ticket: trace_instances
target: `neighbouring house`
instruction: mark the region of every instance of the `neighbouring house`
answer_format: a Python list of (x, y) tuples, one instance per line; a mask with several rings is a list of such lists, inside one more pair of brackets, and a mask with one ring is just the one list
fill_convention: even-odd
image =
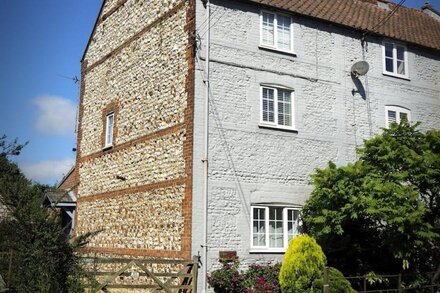
[(42, 200), (42, 206), (45, 207), (50, 208), (59, 213), (63, 227), (65, 227), (65, 233), (68, 235), (73, 235), (75, 228), (75, 213), (77, 202), (78, 176), (74, 165), (69, 171), (62, 179), (55, 189), (50, 189), (44, 192), (44, 196)]
[[(245, 263), (266, 260), (281, 260), (289, 239), (298, 233), (298, 213), (310, 193), (309, 174), (329, 161), (345, 164), (356, 159), (356, 147), (391, 122), (421, 121), (423, 129), (440, 128), (440, 24), (438, 12), (429, 4), (421, 10), (405, 7), (386, 0), (253, 0), (213, 0), (209, 2), (197, 0), (105, 0), (82, 59), (82, 76), (76, 170), (78, 175), (76, 234), (101, 230), (89, 243), (89, 251), (102, 255), (175, 258), (189, 258), (193, 255), (201, 254), (203, 269), (210, 270), (218, 265), (219, 253), (236, 254)], [(205, 220), (205, 187), (208, 195), (207, 220)], [(209, 110), (209, 120), (205, 118), (205, 110)], [(204, 107), (209, 96), (209, 109)]]

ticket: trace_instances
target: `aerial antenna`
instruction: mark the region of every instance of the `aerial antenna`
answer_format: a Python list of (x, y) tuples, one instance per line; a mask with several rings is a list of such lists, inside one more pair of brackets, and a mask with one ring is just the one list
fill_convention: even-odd
[(60, 76), (59, 77), (71, 80), (76, 84), (78, 84), (80, 80), (79, 79), (76, 75), (72, 77), (61, 75), (59, 74), (56, 76)]
[[(80, 80), (76, 75), (72, 77), (67, 76), (59, 74), (57, 74), (57, 76), (65, 79), (71, 80), (77, 85), (78, 91), (78, 96), (76, 97), (79, 97), (80, 91)], [(76, 115), (75, 128), (74, 133), (77, 134), (78, 132), (79, 114), (79, 106), (77, 105)], [(73, 147), (71, 151), (76, 152), (77, 148), (75, 147)]]

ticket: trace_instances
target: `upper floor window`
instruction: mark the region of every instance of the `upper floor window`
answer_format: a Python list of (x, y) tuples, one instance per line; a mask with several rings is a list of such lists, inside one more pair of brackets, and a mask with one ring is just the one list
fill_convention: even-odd
[(283, 128), (287, 128), (291, 129), (294, 128), (293, 121), (293, 92), (288, 89), (279, 88), (267, 86), (261, 86), (261, 124), (269, 126), (273, 126)]
[(291, 52), (293, 51), (293, 38), (292, 21), (291, 17), (285, 15), (273, 13), (272, 12), (262, 11), (260, 16), (261, 28), (261, 33), (260, 42), (262, 46), (268, 47), (279, 50)]
[(252, 225), (251, 248), (255, 250), (263, 250), (284, 252), (288, 245), (289, 240), (299, 234), (299, 209), (275, 206), (252, 206)]
[(387, 106), (385, 107), (386, 115), (386, 127), (388, 128), (392, 123), (396, 123), (400, 124), (402, 122), (410, 122), (411, 120), (411, 114), (410, 110), (407, 109), (402, 107), (396, 106)]
[(396, 76), (403, 77), (407, 78), (408, 76), (407, 50), (405, 46), (399, 44), (388, 42), (384, 42), (383, 45), (384, 70), (384, 73)]
[(106, 114), (105, 136), (105, 143), (104, 147), (111, 147), (113, 144), (113, 139), (114, 121), (114, 112), (113, 112)]

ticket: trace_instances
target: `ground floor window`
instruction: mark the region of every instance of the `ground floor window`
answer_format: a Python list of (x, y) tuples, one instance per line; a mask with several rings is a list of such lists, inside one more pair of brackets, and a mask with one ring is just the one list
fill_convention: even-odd
[(399, 124), (403, 122), (411, 122), (411, 114), (410, 110), (399, 106), (385, 106), (386, 122), (386, 127), (389, 128), (392, 123), (396, 123)]
[(252, 206), (252, 227), (251, 248), (257, 250), (280, 251), (285, 251), (288, 245), (289, 240), (299, 234), (299, 209), (290, 207), (270, 206)]

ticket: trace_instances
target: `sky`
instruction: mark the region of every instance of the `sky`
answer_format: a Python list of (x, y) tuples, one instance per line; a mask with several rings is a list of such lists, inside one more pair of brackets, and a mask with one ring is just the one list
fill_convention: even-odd
[[(8, 142), (18, 137), (19, 143), (29, 142), (21, 154), (13, 159), (28, 178), (41, 183), (52, 184), (58, 183), (74, 164), (75, 154), (72, 150), (76, 145), (75, 120), (79, 96), (79, 84), (75, 84), (73, 77), (80, 77), (80, 61), (101, 5), (101, 0), (0, 0), (0, 132), (0, 136), (6, 134)], [(420, 8), (426, 0), (406, 0), (405, 6)], [(429, 2), (439, 10), (440, 0), (433, 0)]]
[(6, 134), (8, 142), (17, 137), (20, 143), (29, 142), (22, 153), (14, 159), (28, 178), (43, 183), (52, 184), (61, 179), (74, 163), (75, 154), (71, 149), (75, 147), (76, 137), (74, 132), (79, 86), (70, 77), (80, 77), (80, 61), (101, 4), (101, 0), (0, 0), (0, 136)]

